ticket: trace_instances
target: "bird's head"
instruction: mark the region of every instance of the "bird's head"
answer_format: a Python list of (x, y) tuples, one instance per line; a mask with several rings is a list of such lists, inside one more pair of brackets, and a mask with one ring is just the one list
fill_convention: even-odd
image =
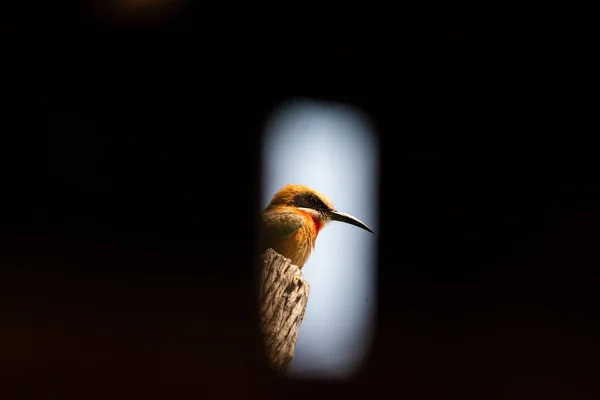
[(353, 225), (373, 233), (373, 232), (365, 223), (350, 215), (334, 209), (333, 204), (326, 196), (306, 186), (294, 184), (289, 184), (284, 187), (275, 194), (268, 207), (287, 206), (293, 207), (301, 212), (309, 214), (312, 218), (319, 226), (323, 226), (331, 221), (335, 221), (342, 222)]

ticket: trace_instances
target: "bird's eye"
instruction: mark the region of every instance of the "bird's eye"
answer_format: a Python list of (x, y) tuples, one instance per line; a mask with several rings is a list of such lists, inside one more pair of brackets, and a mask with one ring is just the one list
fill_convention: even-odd
[(319, 205), (319, 199), (315, 196), (313, 196), (315, 195), (311, 196), (311, 203), (316, 206)]

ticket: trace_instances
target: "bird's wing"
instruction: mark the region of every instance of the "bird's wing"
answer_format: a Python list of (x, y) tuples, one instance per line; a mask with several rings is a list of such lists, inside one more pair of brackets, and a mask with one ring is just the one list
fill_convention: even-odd
[(263, 213), (262, 224), (262, 236), (263, 244), (267, 247), (272, 244), (290, 236), (306, 223), (306, 219), (301, 214), (290, 212), (272, 212)]

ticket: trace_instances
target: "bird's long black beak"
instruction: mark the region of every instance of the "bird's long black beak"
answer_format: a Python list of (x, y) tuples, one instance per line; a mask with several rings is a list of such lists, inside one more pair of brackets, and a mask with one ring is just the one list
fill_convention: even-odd
[(368, 226), (361, 221), (354, 217), (348, 214), (334, 210), (329, 212), (330, 219), (332, 220), (347, 223), (359, 227), (368, 231), (371, 233), (374, 233)]

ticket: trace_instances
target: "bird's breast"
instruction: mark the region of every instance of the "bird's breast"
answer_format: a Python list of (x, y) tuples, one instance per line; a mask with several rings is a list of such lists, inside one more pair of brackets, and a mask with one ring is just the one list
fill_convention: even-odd
[(275, 251), (290, 259), (292, 263), (301, 269), (308, 259), (314, 247), (315, 241), (315, 236), (314, 238), (312, 227), (305, 225), (296, 232), (288, 237), (275, 243), (271, 246)]

